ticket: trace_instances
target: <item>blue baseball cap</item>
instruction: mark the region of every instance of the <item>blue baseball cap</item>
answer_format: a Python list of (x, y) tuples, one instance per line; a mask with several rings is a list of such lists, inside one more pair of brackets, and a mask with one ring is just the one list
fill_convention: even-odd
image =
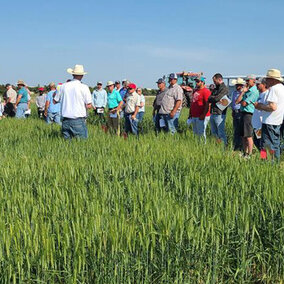
[(164, 79), (163, 78), (159, 78), (157, 82), (156, 83), (158, 84), (165, 83)]
[(175, 73), (171, 73), (169, 76), (170, 81), (171, 80), (174, 79), (178, 79), (177, 75)]

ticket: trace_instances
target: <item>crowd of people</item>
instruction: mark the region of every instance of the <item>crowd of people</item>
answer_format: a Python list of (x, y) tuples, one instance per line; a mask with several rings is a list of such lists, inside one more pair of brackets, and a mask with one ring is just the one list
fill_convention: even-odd
[[(192, 125), (193, 133), (206, 143), (206, 128), (210, 122), (211, 132), (218, 143), (223, 143), (226, 148), (228, 143), (225, 124), (228, 108), (232, 108), (233, 126), (234, 132), (233, 139), (234, 151), (239, 151), (244, 158), (250, 158), (254, 145), (259, 150), (261, 159), (267, 159), (269, 154), (274, 159), (280, 160), (280, 142), (283, 137), (284, 102), (284, 92), (283, 79), (279, 70), (275, 69), (269, 69), (265, 78), (258, 78), (254, 75), (248, 75), (245, 79), (239, 78), (232, 81), (236, 91), (230, 94), (229, 89), (225, 84), (220, 73), (215, 74), (212, 79), (214, 83), (207, 89), (205, 77), (199, 76), (194, 79), (195, 85), (179, 85), (177, 76), (174, 72), (168, 76), (168, 87), (164, 78), (157, 79), (158, 90), (153, 105), (153, 120), (156, 133), (163, 131), (175, 134), (179, 129), (179, 120), (182, 108), (186, 106), (189, 110), (187, 124)], [(121, 86), (120, 81), (108, 81), (104, 90), (102, 81), (97, 82), (95, 90), (91, 93), (90, 88), (81, 81), (86, 73), (82, 65), (75, 65), (74, 69), (70, 68), (66, 71), (74, 77), (63, 84), (50, 83), (48, 87), (49, 91), (47, 94), (44, 87), (38, 89), (39, 94), (36, 98), (36, 104), (39, 118), (45, 119), (47, 123), (56, 123), (61, 125), (63, 137), (68, 140), (74, 137), (87, 138), (88, 134), (86, 120), (88, 113), (88, 109), (93, 109), (94, 115), (98, 120), (103, 130), (118, 135), (122, 135), (126, 138), (130, 134), (139, 136), (139, 125), (143, 119), (145, 111), (145, 98), (142, 92), (134, 83), (124, 79)], [(8, 117), (25, 118), (30, 114), (30, 91), (24, 81), (19, 80), (17, 84), (18, 88), (17, 93), (10, 84), (5, 85), (7, 90), (4, 96), (4, 103), (0, 114)], [(123, 131), (120, 130), (121, 120), (124, 120)]]

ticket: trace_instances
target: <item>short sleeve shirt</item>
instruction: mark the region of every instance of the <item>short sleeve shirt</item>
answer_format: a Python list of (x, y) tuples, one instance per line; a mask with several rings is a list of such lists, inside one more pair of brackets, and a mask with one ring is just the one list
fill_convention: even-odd
[(139, 112), (145, 112), (145, 98), (143, 94), (141, 94), (140, 99), (140, 106), (143, 102), (143, 107), (141, 107), (139, 108)]
[(47, 94), (46, 101), (50, 102), (49, 103), (48, 113), (59, 113), (60, 111), (61, 105), (60, 103), (54, 104), (53, 101), (53, 97), (56, 91), (52, 90), (54, 91), (51, 91)]
[(156, 95), (156, 97), (154, 101), (153, 106), (155, 110), (159, 110), (164, 96), (168, 89), (169, 88), (165, 88), (163, 91), (159, 90), (158, 91)]
[(28, 101), (28, 92), (26, 88), (22, 87), (18, 92), (18, 96), (21, 95), (21, 98), (19, 103), (27, 103)]
[[(202, 88), (204, 89), (197, 90), (193, 93), (192, 97), (191, 108), (191, 116), (194, 117), (200, 117), (203, 113), (207, 104), (208, 100), (208, 99), (211, 94), (210, 90), (206, 88)], [(209, 109), (206, 115), (206, 116), (210, 116), (210, 111)]]
[(14, 104), (16, 103), (17, 93), (13, 88), (10, 88), (7, 92), (7, 98), (10, 98), (10, 103)]
[(252, 86), (243, 96), (242, 102), (243, 101), (245, 101), (247, 104), (247, 106), (241, 106), (240, 108), (241, 112), (244, 112), (253, 113), (255, 109), (254, 104), (258, 99), (259, 95), (259, 91), (258, 91), (256, 86)]
[(115, 88), (112, 93), (108, 93), (107, 96), (107, 104), (109, 109), (112, 109), (117, 107), (122, 100), (120, 93)]
[(133, 94), (128, 93), (126, 97), (125, 112), (126, 114), (130, 113), (134, 113), (137, 106), (140, 107), (140, 96), (135, 92), (131, 93)]
[(272, 86), (269, 90), (269, 92), (267, 96), (266, 101), (264, 104), (268, 104), (270, 102), (274, 103), (277, 105), (277, 109), (273, 112), (269, 112), (263, 111), (263, 122), (264, 124), (273, 125), (280, 125), (283, 123), (284, 115), (284, 88), (283, 84), (279, 83), (279, 84)]
[[(183, 91), (181, 87), (177, 84), (174, 85), (169, 87), (163, 98), (161, 103), (161, 107), (159, 111), (160, 114), (170, 114), (174, 107), (177, 101), (181, 101), (182, 103), (183, 98)], [(181, 105), (177, 111), (180, 111), (182, 107), (182, 104)]]

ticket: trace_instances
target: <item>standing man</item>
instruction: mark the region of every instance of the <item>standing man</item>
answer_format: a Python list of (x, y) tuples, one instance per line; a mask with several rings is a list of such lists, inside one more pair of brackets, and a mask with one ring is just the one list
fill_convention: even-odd
[[(261, 151), (262, 147), (261, 146), (261, 137), (262, 119), (263, 119), (261, 110), (255, 109), (253, 114), (252, 121), (252, 125), (254, 130), (253, 137), (253, 141), (258, 150)], [(256, 81), (256, 85), (259, 92), (259, 97), (257, 101), (257, 103), (263, 103), (266, 101), (268, 93), (267, 85), (266, 80), (265, 78), (260, 78)]]
[[(112, 81), (108, 81), (107, 84), (108, 93), (107, 94), (107, 103), (109, 112), (108, 117), (108, 126), (111, 132), (115, 132), (115, 133), (118, 137), (120, 134), (120, 119), (119, 115), (123, 102), (120, 93), (115, 89), (115, 85)], [(107, 129), (104, 130), (107, 131)]]
[(121, 89), (120, 81), (118, 80), (116, 81), (115, 82), (115, 87), (117, 91), (120, 91)]
[(95, 114), (95, 115), (99, 116), (101, 124), (102, 123), (104, 122), (104, 110), (107, 104), (107, 92), (103, 89), (102, 84), (103, 86), (102, 82), (97, 82), (97, 89), (94, 90), (92, 95), (93, 101), (93, 107)]
[(44, 113), (46, 100), (46, 94), (44, 92), (44, 88), (42, 87), (40, 87), (38, 88), (39, 94), (36, 98), (36, 105), (38, 109), (38, 116), (39, 118), (43, 118), (44, 117)]
[(87, 110), (92, 108), (92, 98), (89, 87), (81, 82), (84, 75), (87, 74), (84, 70), (83, 65), (75, 65), (74, 69), (70, 68), (66, 69), (68, 73), (73, 75), (73, 80), (62, 85), (60, 92), (55, 94), (54, 101), (57, 102), (61, 102), (62, 128), (62, 134), (65, 139), (70, 139), (74, 137), (79, 138), (88, 138), (88, 133), (86, 124)]
[(145, 112), (145, 97), (142, 92), (142, 88), (137, 88), (137, 93), (140, 97), (140, 103), (139, 110), (137, 116), (138, 121), (141, 122), (142, 122)]
[(182, 88), (177, 84), (177, 75), (173, 73), (172, 72), (169, 76), (169, 81), (170, 85), (162, 100), (161, 105), (159, 112), (161, 116), (160, 123), (160, 127), (165, 128), (166, 133), (170, 130), (171, 134), (175, 134), (178, 130), (179, 124), (178, 125), (178, 120), (180, 115), (181, 107), (182, 109), (183, 92)]
[(45, 112), (44, 114), (46, 118), (46, 122), (49, 124), (51, 124), (53, 122), (57, 124), (62, 125), (61, 120), (61, 115), (60, 113), (61, 105), (60, 103), (54, 104), (53, 100), (56, 93), (56, 86), (53, 82), (49, 84), (50, 92), (48, 92), (46, 99), (45, 108)]
[(26, 118), (25, 113), (28, 109), (28, 105), (29, 95), (27, 90), (25, 86), (26, 86), (24, 81), (23, 80), (19, 80), (17, 84), (19, 92), (18, 90), (18, 92), (17, 99), (15, 104), (16, 114), (16, 118), (20, 119), (22, 118)]
[(131, 133), (135, 135), (138, 135), (138, 120), (136, 116), (137, 116), (140, 106), (140, 96), (137, 94), (136, 89), (136, 85), (132, 83), (131, 82), (128, 86), (128, 92), (125, 99), (125, 110), (124, 108), (125, 116), (125, 132), (126, 134)]
[[(123, 104), (125, 104), (125, 100), (128, 90), (128, 86), (130, 82), (128, 80), (124, 79), (122, 82), (123, 87), (119, 90), (119, 92), (123, 101)], [(123, 112), (124, 107), (125, 106), (123, 106), (120, 113), (120, 118), (123, 118), (124, 116), (124, 110)]]
[(17, 93), (13, 88), (11, 84), (6, 84), (6, 99), (4, 109), (4, 115), (10, 117), (15, 117), (14, 106), (16, 102), (17, 97)]
[(246, 83), (242, 78), (236, 78), (238, 79), (232, 81), (232, 84), (235, 85), (235, 90), (233, 91), (231, 96), (232, 100), (231, 106), (232, 110), (233, 125), (234, 133), (233, 139), (234, 151), (242, 151), (243, 147), (242, 145), (241, 128), (241, 119), (240, 104), (236, 104), (236, 101), (240, 94)]
[(226, 134), (225, 127), (226, 114), (227, 108), (224, 110), (219, 109), (217, 105), (219, 103), (223, 104), (222, 98), (229, 95), (229, 90), (223, 81), (223, 77), (219, 72), (212, 77), (215, 87), (212, 92), (208, 100), (211, 105), (211, 109), (210, 111), (211, 115), (210, 119), (211, 127), (211, 131), (213, 135), (217, 138), (217, 142), (219, 143), (223, 140), (224, 145), (227, 146), (227, 138)]
[(243, 142), (244, 157), (248, 157), (252, 154), (253, 144), (253, 133), (252, 118), (255, 108), (254, 103), (258, 100), (259, 96), (259, 92), (256, 86), (256, 75), (248, 75), (245, 80), (246, 80), (246, 85), (239, 96), (236, 101), (237, 104), (241, 104), (240, 110), (241, 112), (241, 134)]
[(168, 89), (167, 90), (166, 85), (164, 79), (160, 78), (156, 83), (157, 83), (158, 89), (155, 100), (154, 99), (153, 106), (153, 121), (154, 119), (156, 133), (160, 132), (161, 130), (160, 124), (159, 124), (161, 117), (160, 113), (159, 115), (159, 109), (160, 111), (162, 101), (165, 94)]
[(200, 137), (203, 137), (206, 144), (206, 128), (208, 123), (210, 119), (210, 115), (209, 104), (208, 99), (211, 94), (210, 90), (206, 88), (205, 83), (205, 78), (203, 77), (199, 77), (195, 79), (196, 84), (196, 88), (192, 96), (191, 105), (190, 111), (188, 115), (192, 117), (193, 129), (193, 133)]
[(279, 162), (280, 158), (280, 130), (284, 115), (284, 92), (283, 79), (279, 70), (275, 69), (269, 69), (267, 73), (266, 79), (267, 85), (270, 89), (266, 99), (264, 103), (255, 103), (255, 108), (263, 111), (263, 118), (261, 142), (263, 149), (261, 152), (261, 157), (265, 159), (267, 158), (266, 150), (264, 149), (269, 148), (272, 159), (276, 158)]

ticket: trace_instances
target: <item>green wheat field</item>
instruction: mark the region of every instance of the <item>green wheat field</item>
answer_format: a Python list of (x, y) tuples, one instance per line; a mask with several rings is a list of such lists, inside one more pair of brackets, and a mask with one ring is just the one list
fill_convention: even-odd
[[(46, 124), (34, 116), (24, 121), (9, 119), (0, 121), (1, 168), (0, 175), (0, 283), (283, 283), (284, 275), (284, 171), (282, 165), (261, 162), (256, 154), (249, 161), (233, 155), (231, 148), (225, 150), (210, 137), (204, 146), (186, 127), (186, 110), (181, 119), (181, 128), (183, 132), (175, 136), (162, 134), (157, 137), (152, 129), (151, 109), (147, 107), (147, 114), (143, 123), (143, 134), (137, 139), (131, 136), (127, 140), (106, 134), (89, 118), (89, 140), (64, 141), (60, 135), (60, 127)], [(230, 141), (232, 134), (231, 119), (228, 113), (227, 128)]]

